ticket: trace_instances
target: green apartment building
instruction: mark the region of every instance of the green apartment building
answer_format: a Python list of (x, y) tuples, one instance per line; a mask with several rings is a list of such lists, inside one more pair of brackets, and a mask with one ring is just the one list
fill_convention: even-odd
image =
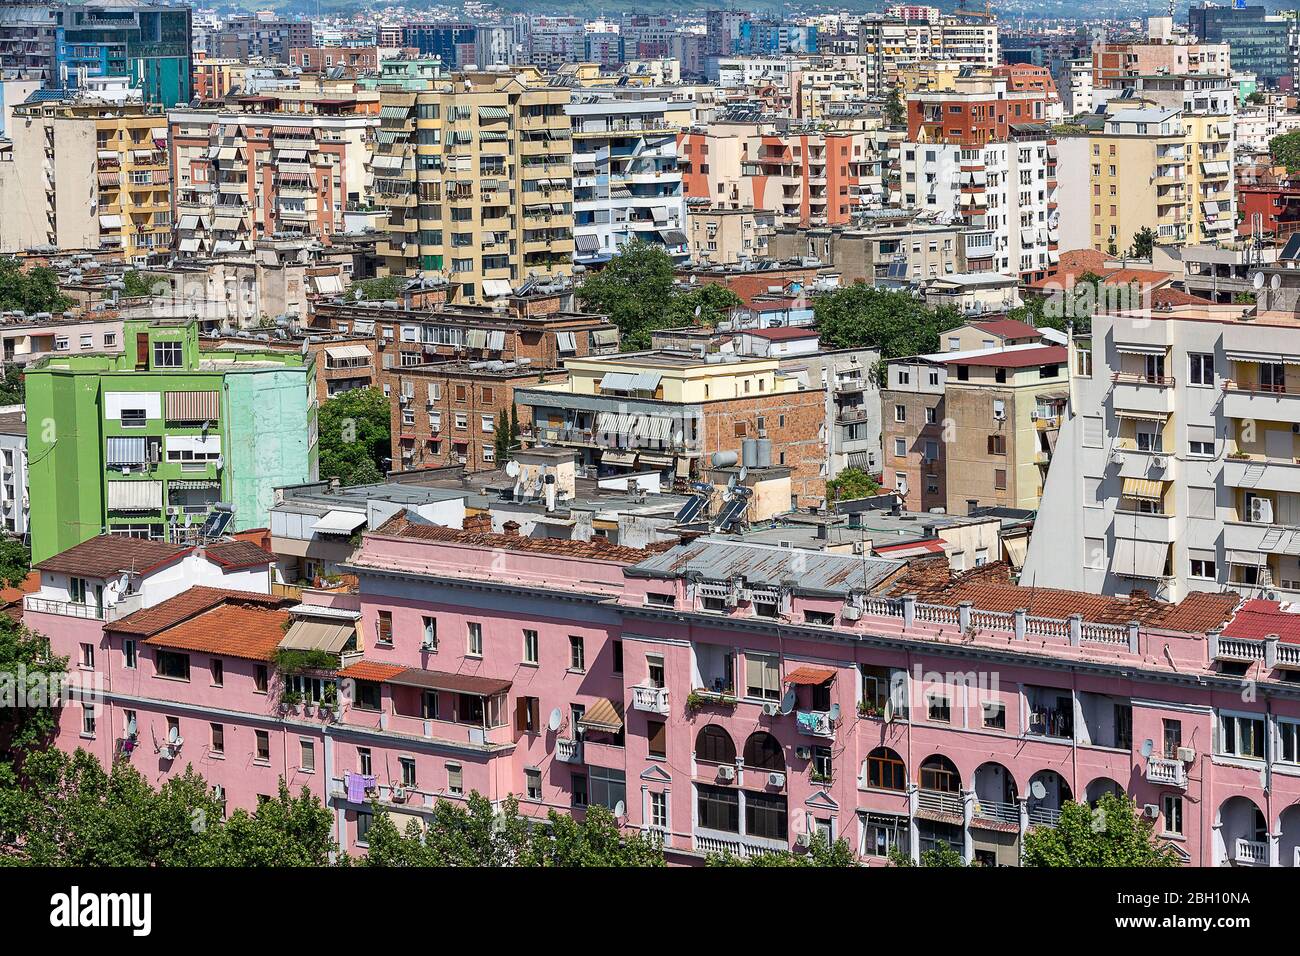
[(315, 370), (311, 355), (259, 349), (202, 350), (198, 324), (191, 320), (126, 320), (123, 354), (48, 356), (26, 372), (26, 390), (29, 460), (30, 529), (33, 561), (42, 560), (105, 531), (181, 542), (192, 538), (212, 511), (233, 511), (230, 531), (265, 527), (277, 487), (315, 480), (317, 472)]

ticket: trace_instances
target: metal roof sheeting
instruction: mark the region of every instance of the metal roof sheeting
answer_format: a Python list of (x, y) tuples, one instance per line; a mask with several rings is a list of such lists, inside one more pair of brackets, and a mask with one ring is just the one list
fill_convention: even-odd
[(331, 510), (317, 520), (312, 529), (315, 534), (340, 534), (349, 535), (365, 524), (367, 519), (366, 514), (340, 510)]
[(722, 581), (742, 575), (749, 586), (779, 587), (788, 583), (798, 592), (845, 594), (852, 590), (873, 590), (906, 567), (904, 562), (844, 555), (711, 538), (704, 538), (650, 557), (629, 569), (629, 573), (640, 576), (681, 577), (698, 573), (703, 580)]

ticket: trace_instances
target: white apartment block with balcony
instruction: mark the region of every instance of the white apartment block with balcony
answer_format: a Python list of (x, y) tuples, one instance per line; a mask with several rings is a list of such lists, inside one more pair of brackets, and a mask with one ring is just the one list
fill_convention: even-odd
[(587, 265), (606, 262), (628, 242), (639, 239), (662, 246), (677, 262), (685, 261), (689, 255), (685, 193), (678, 163), (677, 131), (691, 122), (692, 110), (688, 104), (663, 100), (637, 100), (617, 98), (585, 90), (577, 93), (565, 109), (572, 123), (575, 263)]
[(1300, 601), (1300, 324), (1295, 311), (1300, 292), (1300, 274), (1288, 269), (1267, 269), (1258, 308), (1229, 304), (1173, 307), (1162, 311), (1137, 310), (1093, 317), (1091, 343), (1072, 345), (1071, 396), (1020, 583), (1121, 595), (1140, 588), (1162, 599), (1177, 600), (1191, 591), (1232, 589), (1247, 595)]
[(1038, 138), (1017, 138), (980, 147), (946, 143), (904, 142), (901, 146), (901, 186), (903, 207), (917, 207), (955, 222), (964, 221), (971, 228), (964, 236), (967, 265), (971, 271), (993, 271), (1012, 276), (1043, 273), (1059, 260), (1055, 146), (1045, 135)]

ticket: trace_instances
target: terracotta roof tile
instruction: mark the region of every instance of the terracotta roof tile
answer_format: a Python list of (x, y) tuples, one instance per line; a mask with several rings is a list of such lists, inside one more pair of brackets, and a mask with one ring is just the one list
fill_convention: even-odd
[(273, 608), (286, 606), (294, 602), (290, 599), (230, 589), (196, 586), (151, 607), (136, 612), (108, 625), (106, 629), (116, 633), (149, 636), (176, 625), (226, 601), (239, 601)]
[(349, 665), (338, 672), (337, 676), (359, 680), (378, 681), (388, 680), (401, 674), (408, 669), (402, 666), (365, 660), (361, 660)]
[(612, 544), (601, 538), (584, 541), (554, 538), (532, 538), (493, 532), (468, 531), (441, 526), (411, 523), (403, 511), (396, 514), (377, 529), (375, 533), (399, 537), (450, 543), (459, 543), (496, 549), (631, 564), (644, 560), (649, 555), (645, 550)]
[(1002, 351), (949, 360), (938, 359), (948, 365), (959, 365), (1010, 368), (1021, 368), (1066, 362), (1068, 351), (1065, 346), (1044, 346), (1040, 348), (1022, 348), (1017, 351)]
[(144, 643), (153, 646), (259, 661), (270, 661), (284, 635), (290, 615), (287, 609), (231, 600), (147, 638)]
[(1223, 629), (1224, 636), (1244, 639), (1261, 640), (1270, 635), (1276, 634), (1285, 643), (1300, 643), (1300, 614), (1282, 610), (1281, 602), (1261, 599), (1252, 599), (1243, 603), (1231, 620)]
[(110, 578), (126, 570), (143, 573), (164, 565), (190, 552), (191, 548), (153, 540), (104, 534), (85, 541), (34, 565), (38, 570), (81, 575), (92, 578)]
[(274, 561), (274, 555), (250, 541), (231, 540), (209, 545), (205, 548), (205, 556), (228, 569), (238, 569), (268, 564)]
[(987, 333), (1005, 338), (1018, 338), (1037, 337), (1041, 336), (1041, 331), (1034, 326), (1018, 320), (1004, 318), (992, 321), (973, 323), (975, 327)]

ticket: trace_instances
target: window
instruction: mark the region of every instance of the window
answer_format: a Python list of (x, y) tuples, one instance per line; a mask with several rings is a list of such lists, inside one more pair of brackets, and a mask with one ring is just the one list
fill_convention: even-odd
[(477, 622), (469, 622), (467, 625), (467, 655), (473, 657), (483, 657), (483, 650), (482, 625)]
[(1162, 800), (1163, 805), (1162, 810), (1164, 829), (1163, 833), (1178, 835), (1183, 835), (1183, 802), (1180, 796), (1173, 794), (1164, 794)]
[(650, 826), (660, 829), (666, 829), (668, 825), (667, 806), (667, 795), (662, 792), (651, 792), (649, 796), (650, 804)]
[(987, 454), (1006, 455), (1006, 436), (999, 434), (992, 434), (987, 437)]
[(94, 645), (90, 643), (80, 643), (80, 665), (82, 668), (93, 669), (94, 665)]
[(373, 823), (373, 813), (370, 811), (359, 810), (356, 814), (356, 843), (360, 846), (368, 846), (368, 833)]
[(528, 800), (538, 801), (542, 800), (541, 773), (539, 769), (525, 769), (526, 792), (526, 796)]
[(261, 664), (256, 664), (254, 670), (255, 690), (262, 693), (267, 693), (269, 672), (267, 665)]
[(896, 423), (906, 423), (906, 406), (899, 404), (895, 405), (894, 414), (894, 419)]
[(310, 739), (299, 739), (300, 748), (300, 770), (307, 773), (315, 773), (315, 757), (314, 744)]
[(570, 651), (570, 656), (569, 669), (573, 671), (585, 671), (585, 650), (583, 637), (574, 635), (569, 635)]
[(743, 759), (746, 767), (771, 771), (781, 772), (785, 770), (785, 761), (781, 744), (770, 734), (764, 731), (755, 731), (746, 741), (743, 753)]
[(224, 686), (224, 667), (222, 659), (213, 657), (210, 661), (210, 673), (212, 686), (216, 687), (220, 687)]
[(381, 709), (381, 692), (379, 682), (364, 680), (356, 680), (354, 686), (354, 695), (353, 707), (363, 710), (377, 711)]
[(539, 643), (537, 631), (526, 629), (523, 632), (523, 663), (528, 664), (535, 665), (539, 663)]
[(378, 644), (392, 645), (393, 641), (393, 626), (392, 613), (381, 609), (378, 613), (376, 640)]
[(647, 654), (646, 659), (649, 686), (657, 688), (665, 688), (666, 670), (663, 656), (658, 654)]
[(779, 675), (779, 666), (777, 658), (773, 655), (746, 653), (746, 697), (770, 700), (779, 700), (782, 696)]
[(220, 756), (224, 755), (224, 725), (217, 723), (210, 723), (210, 755), (216, 756)]
[(269, 732), (264, 730), (255, 730), (255, 750), (254, 759), (259, 762), (266, 763), (270, 761), (270, 753)]
[(446, 767), (448, 778), (447, 791), (454, 795), (461, 795), (464, 791), (463, 772), (461, 764), (448, 763)]
[(536, 734), (540, 728), (540, 705), (539, 698), (522, 696), (516, 699), (516, 730), (520, 733)]
[(425, 649), (436, 650), (437, 646), (437, 623), (435, 618), (431, 616), (422, 616), (424, 636), (423, 639), (423, 645)]
[(951, 710), (950, 699), (940, 691), (927, 691), (927, 717), (930, 721), (947, 723), (951, 721)]
[(735, 746), (727, 731), (715, 725), (705, 725), (698, 734), (695, 743), (696, 761), (714, 764), (734, 764), (736, 756)]
[(358, 765), (358, 773), (366, 777), (372, 775), (372, 756), (370, 748), (357, 747)]
[(703, 828), (732, 833), (739, 833), (739, 796), (737, 791), (716, 786), (698, 785), (697, 811), (698, 825)]
[(777, 840), (787, 839), (788, 831), (787, 798), (781, 794), (758, 792), (746, 792), (745, 830), (748, 836)]
[(649, 720), (647, 726), (648, 752), (651, 757), (666, 759), (666, 742), (667, 738), (665, 721)]
[(985, 701), (982, 706), (983, 712), (983, 727), (990, 729), (1006, 730), (1006, 717), (1005, 704), (1000, 701)]
[(153, 367), (158, 368), (178, 368), (182, 366), (182, 343), (178, 341), (154, 341), (153, 346)]
[(805, 610), (803, 616), (805, 623), (813, 625), (824, 626), (833, 626), (835, 622), (835, 614), (832, 612), (809, 610)]
[(96, 710), (94, 704), (86, 703), (82, 703), (82, 736), (89, 737), (94, 737), (96, 732)]
[(879, 747), (869, 753), (867, 760), (867, 784), (868, 788), (896, 791), (903, 791), (906, 787), (906, 774), (903, 762), (896, 752), (886, 747)]
[(1215, 560), (1213, 558), (1193, 557), (1189, 561), (1189, 576), (1193, 578), (1212, 580), (1216, 579), (1217, 575), (1217, 569)]
[(190, 677), (190, 662), (189, 655), (162, 650), (156, 650), (155, 655), (155, 665), (157, 674), (161, 677), (188, 681)]
[(1264, 719), (1255, 717), (1225, 714), (1221, 714), (1219, 720), (1218, 753), (1222, 755), (1236, 756), (1254, 759), (1264, 759), (1265, 751)]
[(621, 803), (625, 803), (626, 795), (625, 771), (596, 767), (590, 767), (589, 772), (589, 798), (592, 803), (603, 806), (612, 811)]
[(1189, 353), (1189, 385), (1212, 387), (1215, 383), (1214, 362), (1214, 354), (1206, 353)]
[(833, 778), (833, 759), (831, 747), (818, 745), (812, 748), (813, 753), (812, 762), (813, 767), (812, 776), (814, 781), (823, 782), (830, 782)]
[(1176, 759), (1178, 750), (1182, 745), (1181, 721), (1167, 718), (1163, 720), (1163, 750), (1165, 758)]
[(575, 772), (571, 776), (571, 783), (570, 787), (571, 795), (571, 802), (573, 807), (585, 807), (589, 804), (588, 787), (588, 780), (585, 774)]
[(137, 648), (135, 640), (131, 639), (127, 639), (123, 641), (124, 667), (128, 669), (135, 669), (137, 666)]
[(85, 604), (87, 601), (87, 583), (85, 579), (77, 577), (73, 577), (69, 579), (69, 597), (70, 603), (77, 604)]
[[(614, 638), (611, 642), (611, 671), (616, 674), (622, 674), (624, 670), (623, 641)], [(660, 687), (665, 686), (663, 682), (663, 666), (662, 657), (659, 657), (659, 683), (654, 685)], [(651, 681), (654, 681), (655, 668), (649, 655), (646, 660), (650, 666)]]
[(398, 757), (400, 772), (401, 785), (404, 787), (415, 787), (417, 782), (415, 759), (411, 757)]
[(894, 453), (895, 457), (906, 457), (906, 440), (903, 438), (895, 438), (894, 443)]
[(994, 469), (994, 486), (995, 490), (1006, 490), (1007, 486), (1007, 469)]

